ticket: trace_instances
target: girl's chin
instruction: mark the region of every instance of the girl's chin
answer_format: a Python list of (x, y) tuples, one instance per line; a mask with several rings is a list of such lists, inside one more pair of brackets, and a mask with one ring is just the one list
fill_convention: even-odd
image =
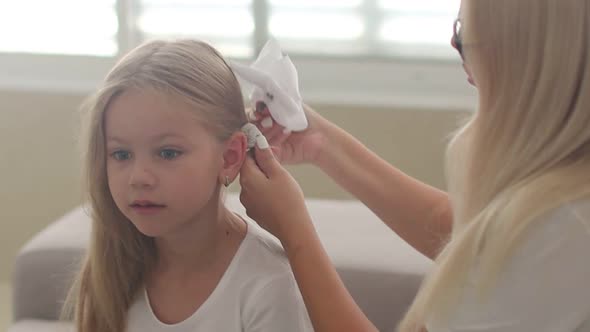
[(476, 86), (475, 81), (474, 81), (470, 71), (467, 66), (466, 66), (464, 62), (462, 65), (465, 73), (467, 76), (467, 80), (471, 85)]
[(146, 228), (141, 228), (143, 229), (137, 228), (138, 231), (142, 234), (147, 237), (154, 238), (161, 237), (163, 232), (159, 230), (157, 230)]
[(139, 232), (145, 236), (153, 238), (160, 237), (164, 234), (166, 233), (166, 229), (163, 229), (162, 225), (160, 225), (152, 221), (153, 222), (137, 221), (137, 220), (132, 222), (138, 232)]

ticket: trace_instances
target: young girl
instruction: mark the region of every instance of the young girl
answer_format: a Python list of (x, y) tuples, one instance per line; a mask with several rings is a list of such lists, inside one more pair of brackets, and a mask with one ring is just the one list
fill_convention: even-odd
[[(590, 331), (590, 160), (590, 0), (462, 0), (459, 18), (455, 25), (453, 44), (463, 59), (468, 78), (479, 90), (479, 109), (451, 143), (448, 153), (449, 195), (409, 177), (379, 158), (351, 136), (313, 111), (308, 109), (309, 129), (289, 135), (276, 125), (265, 133), (271, 144), (280, 146), (281, 162), (312, 162), (365, 203), (393, 230), (421, 252), (437, 261), (400, 326), (400, 332), (513, 332), (548, 331), (555, 332)], [(248, 213), (282, 240), (317, 332), (376, 331), (374, 327), (355, 304), (339, 279), (315, 234), (300, 191), (295, 182), (267, 150), (256, 150), (257, 164), (248, 159), (241, 172), (242, 200)], [(280, 215), (287, 205), (295, 213)]]
[(76, 326), (78, 332), (221, 331), (287, 331), (300, 332), (310, 329), (308, 317), (282, 248), (254, 223), (246, 221), (226, 208), (222, 202), (223, 191), (237, 176), (248, 149), (248, 138), (242, 128), (248, 122), (239, 85), (232, 71), (217, 51), (203, 42), (182, 40), (173, 42), (155, 41), (139, 47), (128, 54), (111, 70), (102, 86), (88, 104), (85, 147), (85, 178), (93, 222), (90, 248), (77, 282), (72, 289), (69, 301), (73, 303)]

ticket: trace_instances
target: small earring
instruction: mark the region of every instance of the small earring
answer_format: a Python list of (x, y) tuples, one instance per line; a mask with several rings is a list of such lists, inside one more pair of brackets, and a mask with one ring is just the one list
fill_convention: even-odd
[(228, 176), (225, 176), (225, 181), (224, 186), (227, 187), (230, 185), (230, 181)]

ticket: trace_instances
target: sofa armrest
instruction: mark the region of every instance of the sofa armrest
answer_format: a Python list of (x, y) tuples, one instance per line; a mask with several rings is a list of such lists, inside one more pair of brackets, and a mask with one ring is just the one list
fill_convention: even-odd
[(60, 218), (28, 241), (18, 254), (16, 258), (13, 285), (13, 320), (36, 319), (55, 320), (59, 317), (63, 302), (89, 242), (90, 220), (82, 208), (78, 207)]

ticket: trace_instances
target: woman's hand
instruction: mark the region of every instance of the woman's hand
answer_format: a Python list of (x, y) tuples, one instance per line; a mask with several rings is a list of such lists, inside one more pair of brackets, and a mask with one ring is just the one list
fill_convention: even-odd
[[(275, 151), (277, 159), (283, 164), (317, 163), (318, 157), (326, 147), (328, 143), (325, 129), (330, 123), (316, 112), (310, 107), (304, 104), (304, 110), (309, 124), (308, 128), (300, 132), (285, 132), (285, 128), (271, 120), (270, 112), (263, 103), (259, 103), (257, 107), (259, 110), (251, 113), (255, 120), (252, 121), (261, 131), (267, 139), (272, 147), (276, 147)], [(272, 126), (265, 127), (264, 124), (270, 124), (272, 121)]]
[(347, 290), (324, 249), (312, 223), (304, 202), (302, 191), (297, 183), (275, 158), (270, 148), (262, 149), (255, 147), (255, 160), (248, 156), (242, 167), (240, 181), (242, 188), (240, 199), (248, 215), (280, 240), (283, 246), (304, 301), (315, 331), (356, 331), (377, 332), (376, 328), (363, 313)]
[(284, 246), (289, 245), (291, 240), (297, 240), (297, 230), (310, 221), (308, 212), (306, 208), (302, 191), (298, 184), (293, 178), (278, 162), (270, 148), (261, 149), (257, 146), (255, 150), (255, 160), (249, 157), (245, 161), (241, 169), (240, 178), (241, 189), (240, 200), (246, 209), (246, 214), (268, 231), (281, 240)]

